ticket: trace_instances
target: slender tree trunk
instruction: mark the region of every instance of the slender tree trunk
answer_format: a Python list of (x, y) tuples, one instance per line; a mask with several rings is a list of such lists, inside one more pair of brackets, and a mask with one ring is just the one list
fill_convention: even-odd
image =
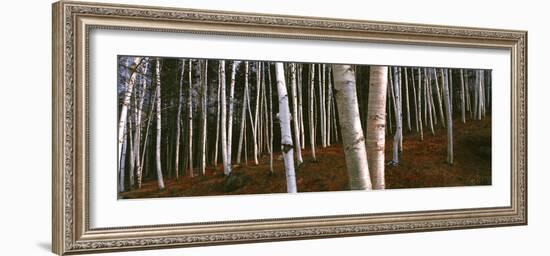
[(130, 158), (129, 165), (129, 171), (128, 169), (129, 177), (129, 184), (131, 190), (134, 186), (135, 184), (134, 180), (135, 178), (134, 171), (135, 171), (134, 167), (134, 163), (135, 155), (134, 157), (133, 139), (134, 139), (132, 134), (133, 128), (133, 123), (131, 117), (128, 122), (129, 128), (128, 132), (129, 140), (128, 138), (129, 148), (129, 156), (130, 154), (129, 160)]
[[(435, 82), (436, 87), (437, 103), (439, 110), (440, 118), (442, 126), (445, 127), (445, 121), (444, 123), (445, 118), (443, 108), (443, 103), (441, 99), (441, 97), (439, 81), (437, 73), (437, 69), (433, 68), (432, 70)], [(443, 81), (443, 74), (441, 76)], [(443, 73), (443, 72), (441, 68), (441, 73)]]
[(216, 168), (218, 161), (218, 149), (220, 132), (221, 114), (220, 116), (221, 107), (220, 103), (221, 99), (220, 100), (221, 94), (221, 81), (220, 74), (221, 76), (220, 67), (218, 64), (218, 79), (217, 100), (217, 107), (216, 128), (216, 133), (215, 146), (214, 153), (213, 164)]
[(271, 72), (270, 65), (271, 64), (267, 63), (268, 71), (267, 70), (268, 76), (268, 86), (269, 90), (268, 94), (269, 98), (269, 120), (270, 126), (269, 143), (270, 151), (270, 173), (272, 174), (274, 173), (273, 164), (273, 135), (274, 131), (273, 116), (273, 98), (272, 85)]
[(200, 170), (202, 175), (205, 175), (206, 163), (206, 153), (207, 131), (207, 86), (208, 64), (208, 60), (201, 60), (202, 67), (201, 78), (201, 107), (200, 130), (201, 134), (200, 141), (201, 156), (200, 163)]
[(313, 161), (317, 161), (315, 153), (315, 122), (314, 117), (315, 119), (314, 106), (314, 98), (315, 94), (314, 92), (315, 70), (315, 64), (310, 64), (310, 78), (309, 99), (309, 128), (311, 152), (312, 152)]
[(177, 115), (176, 120), (176, 138), (175, 159), (175, 172), (176, 180), (179, 180), (179, 149), (180, 143), (181, 121), (181, 115), (184, 95), (183, 94), (183, 89), (184, 73), (185, 61), (186, 60), (182, 59), (182, 64), (180, 78), (179, 96), (178, 107)]
[(371, 66), (370, 71), (369, 94), (367, 115), (368, 119), (367, 126), (366, 149), (367, 153), (368, 165), (372, 179), (373, 189), (385, 189), (384, 161), (385, 136), (386, 114), (386, 100), (388, 71), (388, 67), (382, 66)]
[(404, 68), (404, 76), (405, 92), (406, 106), (405, 104), (407, 116), (407, 127), (410, 132), (411, 130), (410, 111), (409, 98), (409, 92), (408, 87), (409, 89), (408, 82), (408, 77), (407, 68)]
[[(156, 100), (156, 88), (153, 93), (152, 100), (150, 99), (151, 103), (150, 104), (150, 110), (148, 116), (146, 132), (144, 140), (144, 146), (142, 152), (140, 165), (139, 169), (143, 170), (144, 168), (144, 164), (146, 156), (148, 141), (150, 124), (153, 118), (153, 112), (155, 108)], [(142, 180), (142, 175), (138, 177), (138, 188), (141, 188)]]
[(228, 156), (227, 140), (226, 113), (226, 86), (225, 65), (225, 61), (220, 59), (219, 70), (220, 74), (221, 94), (221, 98), (220, 96), (221, 102), (220, 101), (221, 109), (221, 139), (222, 143), (221, 148), (222, 158), (224, 169), (224, 173), (227, 177), (231, 172), (230, 161), (227, 156)]
[(417, 99), (417, 95), (415, 82), (414, 75), (414, 69), (411, 69), (411, 86), (413, 93), (413, 107), (415, 119), (415, 131), (419, 132), (419, 123), (417, 106), (418, 104)]
[(260, 89), (261, 85), (260, 76), (261, 69), (260, 64), (258, 61), (256, 64), (256, 97), (255, 112), (253, 122), (253, 147), (254, 161), (255, 165), (258, 165), (258, 130), (260, 102)]
[(156, 63), (156, 67), (157, 93), (156, 91), (157, 99), (157, 103), (156, 101), (157, 107), (157, 126), (156, 149), (156, 165), (157, 177), (159, 189), (164, 189), (164, 185), (163, 178), (161, 163), (161, 127), (161, 81), (160, 77), (161, 71), (160, 64), (160, 60), (161, 59), (157, 58)]
[(189, 62), (188, 81), (189, 90), (188, 101), (188, 130), (189, 134), (188, 139), (188, 144), (189, 172), (189, 176), (192, 177), (194, 176), (193, 163), (193, 110), (193, 106), (192, 101), (193, 97), (192, 72), (192, 61), (190, 58)]
[(431, 90), (430, 81), (429, 77), (427, 73), (427, 68), (424, 68), (425, 82), (426, 99), (428, 111), (429, 124), (432, 135), (434, 135), (433, 122), (432, 111), (433, 107), (432, 94)]
[(296, 64), (294, 63), (290, 63), (291, 89), (291, 95), (292, 99), (293, 109), (292, 119), (294, 127), (294, 131), (296, 146), (296, 154), (298, 165), (299, 165), (304, 162), (303, 161), (301, 153), (300, 137), (299, 132), (300, 132), (298, 116), (298, 105), (297, 101), (298, 99), (297, 95), (296, 74)]
[(141, 144), (142, 114), (143, 105), (145, 97), (145, 93), (147, 88), (147, 79), (143, 76), (148, 73), (149, 63), (148, 58), (146, 60), (142, 77), (142, 89), (139, 102), (137, 107), (136, 120), (136, 127), (135, 140), (134, 145), (136, 154), (135, 155), (136, 174), (137, 178), (138, 188), (141, 188), (142, 176), (142, 169), (140, 153)]
[(465, 92), (465, 87), (463, 75), (463, 69), (460, 69), (460, 73), (461, 89), (461, 95), (460, 99), (461, 105), (461, 112), (462, 122), (465, 123), (466, 123), (466, 111)]
[(302, 64), (298, 64), (298, 85), (297, 89), (298, 95), (298, 113), (299, 117), (300, 137), (300, 141), (301, 149), (305, 149), (305, 141), (304, 122), (303, 101), (303, 96), (302, 92), (303, 84), (303, 68)]
[(123, 140), (121, 151), (121, 160), (119, 163), (119, 192), (124, 192), (125, 190), (125, 165), (126, 161), (127, 141), (127, 136), (125, 133), (123, 136), (122, 142)]
[(336, 92), (336, 102), (338, 106), (338, 111), (346, 161), (346, 164), (351, 190), (370, 190), (372, 187), (367, 160), (367, 155), (365, 145), (365, 139), (362, 131), (356, 91), (355, 73), (350, 65), (332, 65), (334, 81), (334, 88)]
[(283, 155), (285, 166), (285, 170), (287, 185), (287, 193), (297, 193), (297, 189), (294, 166), (293, 145), (290, 120), (291, 119), (287, 91), (285, 83), (284, 70), (283, 64), (280, 61), (275, 64), (276, 69), (277, 87), (279, 103), (279, 118), (281, 133), (281, 148)]
[(444, 73), (442, 73), (445, 79), (444, 78), (445, 84), (443, 85), (444, 95), (444, 101), (447, 113), (447, 130), (448, 146), (447, 159), (448, 163), (452, 165), (453, 163), (453, 140), (452, 121), (451, 106), (450, 108), (451, 103), (450, 96), (448, 78), (447, 80), (448, 73), (448, 69), (445, 69)]
[(249, 77), (248, 61), (245, 61), (244, 66), (245, 64), (245, 86), (244, 88), (242, 109), (241, 116), (241, 124), (239, 142), (237, 156), (237, 164), (241, 164), (241, 154), (243, 145), (244, 135), (245, 137), (246, 115), (247, 107), (246, 100), (248, 93), (248, 75)]
[(231, 172), (232, 150), (233, 123), (234, 101), (235, 101), (234, 96), (236, 77), (236, 73), (239, 62), (233, 61), (232, 65), (231, 76), (230, 88), (229, 103), (228, 125), (227, 140), (227, 157), (229, 164), (228, 174), (232, 173)]
[(420, 137), (421, 140), (423, 140), (423, 131), (422, 112), (422, 87), (421, 74), (421, 70), (422, 69), (418, 68), (418, 81), (417, 85), (418, 91), (417, 102), (418, 100), (417, 111), (417, 115), (419, 127)]
[(327, 77), (328, 83), (328, 90), (326, 102), (327, 114), (327, 122), (326, 126), (327, 132), (326, 130), (327, 141), (327, 145), (330, 146), (331, 144), (331, 125), (332, 119), (331, 121), (332, 115), (332, 110), (331, 112), (332, 106), (332, 100), (333, 96), (332, 89), (332, 81), (331, 76), (332, 72), (332, 68), (329, 64), (328, 69)]
[(402, 117), (401, 106), (399, 103), (401, 100), (401, 86), (399, 77), (400, 77), (400, 67), (392, 67), (392, 71), (394, 79), (393, 84), (395, 99), (396, 104), (394, 104), (394, 108), (396, 124), (396, 129), (393, 140), (393, 158), (392, 163), (396, 165), (399, 164), (399, 144), (401, 140), (402, 134)]
[(319, 98), (320, 113), (321, 119), (320, 117), (321, 125), (320, 124), (321, 131), (321, 139), (323, 148), (326, 148), (327, 144), (326, 139), (326, 119), (325, 98), (325, 64), (322, 64), (320, 70), (320, 87), (320, 100)]
[(121, 163), (122, 150), (122, 146), (124, 138), (126, 131), (125, 131), (128, 114), (128, 108), (130, 104), (130, 100), (133, 90), (134, 85), (136, 80), (137, 73), (136, 71), (142, 60), (142, 58), (134, 58), (134, 61), (132, 67), (130, 67), (131, 71), (131, 75), (127, 82), (126, 91), (125, 91), (122, 103), (120, 115), (118, 123), (118, 162)]

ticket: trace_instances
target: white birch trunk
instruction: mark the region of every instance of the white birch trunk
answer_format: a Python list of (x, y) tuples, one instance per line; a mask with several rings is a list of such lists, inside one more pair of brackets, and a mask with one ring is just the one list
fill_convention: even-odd
[(299, 165), (304, 162), (303, 161), (301, 152), (300, 137), (299, 132), (300, 132), (298, 116), (298, 105), (297, 101), (298, 99), (297, 95), (296, 68), (296, 64), (294, 63), (290, 63), (291, 89), (291, 94), (293, 107), (292, 110), (293, 110), (292, 119), (294, 127), (294, 136), (296, 144), (296, 154), (298, 165)]
[(201, 152), (200, 166), (202, 175), (205, 175), (206, 163), (206, 152), (207, 130), (207, 80), (208, 60), (203, 60), (202, 72), (201, 73), (202, 77), (201, 78), (201, 121), (200, 126), (201, 136), (200, 140), (201, 148), (200, 146)]
[(421, 74), (421, 70), (422, 69), (418, 68), (418, 75), (417, 86), (418, 90), (417, 101), (417, 115), (419, 127), (420, 137), (421, 140), (423, 140), (423, 131), (422, 112), (422, 85)]
[(372, 179), (372, 183), (373, 189), (385, 189), (385, 168), (384, 159), (386, 114), (386, 102), (388, 67), (382, 66), (371, 66), (370, 69), (369, 95), (367, 115), (368, 119), (367, 126), (366, 149), (367, 153), (368, 165)]
[(258, 165), (258, 125), (259, 121), (260, 97), (260, 89), (261, 85), (260, 76), (261, 69), (260, 64), (258, 61), (256, 64), (256, 98), (255, 111), (253, 123), (253, 147), (254, 161), (255, 165)]
[(332, 67), (328, 65), (328, 71), (327, 76), (328, 82), (328, 86), (327, 90), (328, 90), (326, 102), (327, 114), (327, 123), (326, 127), (327, 145), (331, 147), (331, 139), (332, 113), (332, 101), (333, 97), (332, 90), (332, 81), (331, 77), (332, 71)]
[(282, 149), (285, 166), (285, 170), (287, 185), (287, 193), (297, 193), (295, 173), (294, 166), (293, 145), (290, 120), (291, 119), (288, 101), (288, 96), (285, 81), (283, 64), (280, 62), (276, 62), (276, 71), (277, 87), (279, 103), (279, 117), (281, 133), (281, 149)]
[(157, 57), (156, 64), (156, 78), (157, 86), (156, 90), (157, 100), (156, 102), (157, 106), (157, 114), (156, 112), (157, 120), (157, 125), (156, 148), (156, 165), (157, 177), (159, 189), (164, 189), (164, 185), (162, 172), (161, 161), (161, 123), (161, 81), (160, 76), (161, 72), (160, 67), (160, 61)]
[(273, 135), (274, 131), (273, 116), (273, 98), (272, 85), (271, 72), (270, 65), (269, 63), (267, 64), (268, 70), (268, 80), (269, 96), (268, 94), (269, 100), (269, 114), (270, 132), (269, 137), (270, 157), (270, 173), (272, 174), (274, 173), (273, 164)]
[(241, 154), (243, 145), (243, 141), (245, 136), (246, 116), (247, 107), (246, 100), (248, 93), (248, 78), (249, 74), (248, 61), (245, 61), (244, 66), (245, 64), (245, 85), (244, 89), (242, 106), (241, 119), (241, 123), (239, 140), (237, 156), (237, 164), (241, 164)]
[(183, 83), (185, 71), (184, 69), (185, 65), (185, 61), (186, 60), (182, 59), (182, 64), (180, 78), (179, 95), (178, 108), (176, 120), (176, 127), (177, 125), (176, 132), (176, 138), (175, 159), (175, 170), (176, 180), (179, 180), (179, 149), (180, 143), (181, 121), (181, 115), (184, 95), (183, 94)]
[(313, 160), (313, 161), (317, 161), (315, 153), (315, 130), (314, 124), (315, 126), (314, 115), (315, 115), (314, 110), (314, 99), (315, 93), (314, 95), (315, 64), (310, 64), (310, 78), (309, 99), (309, 125), (310, 143)]
[(465, 92), (465, 86), (463, 74), (463, 69), (460, 69), (460, 73), (461, 89), (461, 99), (460, 97), (461, 105), (461, 112), (462, 122), (465, 123), (466, 123), (466, 111)]
[(220, 116), (221, 107), (220, 103), (221, 99), (220, 100), (221, 94), (221, 81), (220, 74), (221, 76), (220, 67), (218, 64), (218, 78), (217, 99), (217, 106), (216, 127), (216, 134), (215, 145), (213, 163), (214, 166), (217, 166), (218, 160), (218, 149), (220, 133), (221, 115)]
[(326, 119), (325, 98), (325, 64), (322, 64), (320, 70), (320, 96), (319, 103), (320, 109), (321, 135), (321, 139), (323, 148), (326, 148), (327, 144), (326, 139)]
[[(443, 103), (441, 97), (439, 81), (437, 74), (437, 69), (434, 68), (432, 69), (435, 81), (437, 96), (437, 103), (439, 110), (440, 118), (442, 126), (445, 127), (445, 118), (443, 108)], [(444, 83), (443, 72), (442, 68), (441, 71), (440, 69), (442, 75), (441, 75), (443, 83)]]
[(192, 78), (192, 61), (190, 58), (189, 62), (188, 81), (189, 90), (188, 103), (188, 119), (189, 117), (188, 124), (188, 130), (189, 134), (188, 139), (188, 143), (189, 171), (189, 177), (193, 177), (194, 173), (193, 166), (193, 106), (192, 102), (193, 96), (192, 98), (193, 93)]
[(448, 78), (447, 80), (448, 74), (448, 69), (444, 69), (446, 70), (443, 72), (445, 84), (443, 85), (444, 95), (444, 101), (447, 113), (447, 132), (448, 144), (447, 151), (448, 149), (447, 155), (447, 159), (448, 163), (452, 165), (453, 163), (453, 137), (452, 118), (451, 109), (450, 104), (451, 106), (449, 87)]
[(122, 150), (122, 146), (125, 134), (126, 125), (128, 114), (128, 108), (130, 104), (130, 100), (133, 90), (136, 79), (137, 74), (136, 70), (141, 62), (143, 58), (134, 58), (134, 62), (132, 68), (130, 78), (128, 79), (126, 89), (122, 103), (120, 115), (118, 123), (118, 162), (121, 163)]
[(142, 170), (140, 153), (141, 143), (141, 137), (142, 121), (143, 105), (145, 97), (145, 94), (147, 86), (147, 80), (144, 76), (148, 71), (149, 62), (147, 57), (145, 64), (143, 74), (145, 74), (141, 76), (142, 84), (142, 89), (141, 93), (139, 97), (139, 102), (137, 106), (136, 113), (136, 129), (134, 139), (134, 151), (136, 152), (134, 161), (135, 161), (137, 181), (138, 185), (138, 188), (141, 188), (142, 178)]
[[(232, 65), (231, 76), (230, 88), (229, 99), (229, 109), (228, 120), (227, 127), (228, 125), (227, 137), (227, 158), (229, 163), (229, 167), (230, 167), (231, 167), (232, 155), (232, 147), (233, 125), (234, 102), (235, 101), (234, 96), (236, 77), (236, 70), (239, 63), (240, 62), (233, 61)], [(229, 174), (232, 170), (229, 168)]]
[(392, 163), (396, 165), (399, 163), (399, 145), (401, 141), (402, 135), (402, 117), (401, 104), (398, 103), (401, 101), (401, 91), (400, 78), (399, 80), (400, 75), (400, 71), (398, 67), (392, 67), (393, 78), (394, 76), (393, 84), (395, 100), (394, 108), (396, 124), (396, 130), (394, 134), (393, 143), (393, 158)]
[(355, 73), (350, 65), (332, 65), (334, 84), (334, 88), (336, 92), (336, 99), (342, 136), (350, 187), (353, 190), (368, 190), (372, 189), (371, 179), (370, 178), (365, 145), (365, 139), (362, 131), (356, 91)]
[(125, 164), (126, 160), (127, 142), (127, 136), (125, 133), (123, 136), (123, 142), (121, 150), (121, 160), (119, 163), (119, 192), (124, 192), (125, 188)]
[(227, 136), (226, 117), (226, 86), (225, 65), (225, 61), (221, 59), (220, 64), (220, 73), (221, 95), (221, 138), (222, 142), (221, 148), (222, 158), (224, 169), (224, 173), (227, 177), (231, 172), (230, 161), (228, 158)]
[(300, 140), (301, 149), (305, 149), (305, 138), (304, 126), (303, 99), (303, 93), (302, 95), (303, 89), (303, 84), (302, 77), (303, 79), (302, 72), (303, 68), (302, 64), (298, 64), (298, 86), (297, 90), (298, 94), (298, 113), (299, 117), (300, 137), (301, 142)]
[(406, 101), (405, 110), (407, 114), (406, 116), (407, 120), (407, 126), (409, 131), (411, 131), (410, 111), (409, 98), (409, 92), (408, 87), (409, 89), (408, 82), (408, 77), (407, 68), (404, 68), (404, 74), (405, 96)]

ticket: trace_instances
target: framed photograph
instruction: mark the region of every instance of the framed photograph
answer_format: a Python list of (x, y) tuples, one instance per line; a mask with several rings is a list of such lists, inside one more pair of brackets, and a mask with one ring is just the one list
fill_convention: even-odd
[(53, 4), (53, 252), (63, 254), (191, 246), (490, 227), (527, 224), (527, 31), (520, 31), (245, 13), (63, 1)]

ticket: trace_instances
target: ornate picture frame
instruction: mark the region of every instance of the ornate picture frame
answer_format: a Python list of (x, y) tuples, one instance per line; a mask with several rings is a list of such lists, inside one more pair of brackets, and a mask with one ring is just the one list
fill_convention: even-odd
[[(59, 255), (78, 253), (209, 245), (380, 234), (521, 225), (527, 225), (527, 31), (520, 31), (351, 20), (274, 15), (270, 14), (240, 13), (142, 6), (120, 5), (65, 1), (53, 3), (53, 74), (52, 89), (53, 105), (52, 164), (53, 230), (52, 243), (53, 251)], [(296, 217), (192, 223), (177, 223), (157, 225), (90, 228), (89, 132), (90, 128), (89, 107), (89, 32), (97, 29), (144, 31), (163, 33), (188, 33), (273, 38), (282, 38), (431, 46), (461, 47), (485, 49), (502, 49), (510, 51), (511, 116), (510, 153), (510, 205), (479, 208), (392, 212), (361, 214)]]

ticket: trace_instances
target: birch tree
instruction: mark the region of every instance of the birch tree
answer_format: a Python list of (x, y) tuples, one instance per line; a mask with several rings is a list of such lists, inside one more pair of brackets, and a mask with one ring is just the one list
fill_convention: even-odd
[(137, 69), (143, 58), (134, 58), (133, 64), (130, 68), (131, 72), (130, 78), (127, 80), (125, 93), (124, 94), (118, 124), (118, 163), (122, 162), (121, 161), (122, 151), (122, 147), (126, 131), (125, 131), (128, 114), (128, 108), (130, 104), (130, 100), (133, 90), (134, 85), (136, 80), (137, 73)]
[(141, 188), (142, 174), (142, 170), (140, 153), (141, 143), (142, 118), (143, 108), (144, 101), (147, 88), (147, 80), (145, 76), (148, 72), (149, 62), (149, 58), (144, 59), (145, 63), (143, 71), (143, 75), (141, 77), (142, 86), (141, 93), (139, 96), (139, 103), (137, 104), (135, 121), (136, 125), (134, 140), (134, 146), (135, 158), (134, 158), (136, 169), (136, 174), (137, 178), (138, 188)]
[(279, 120), (281, 132), (281, 148), (283, 155), (287, 185), (287, 193), (297, 193), (295, 173), (294, 167), (293, 144), (290, 120), (291, 119), (286, 86), (285, 81), (283, 64), (280, 61), (275, 64), (276, 72), (277, 88), (279, 103)]
[(245, 61), (244, 66), (245, 64), (245, 84), (244, 88), (242, 108), (241, 117), (241, 123), (239, 140), (237, 156), (237, 163), (240, 164), (241, 160), (241, 155), (243, 144), (243, 140), (245, 136), (246, 116), (247, 106), (246, 101), (248, 94), (248, 78), (249, 74), (248, 61)]
[(296, 69), (296, 63), (290, 63), (289, 68), (290, 66), (291, 86), (291, 94), (293, 107), (292, 110), (293, 110), (292, 119), (294, 127), (294, 132), (295, 138), (294, 140), (296, 144), (296, 154), (298, 165), (304, 162), (303, 161), (301, 151), (300, 138), (299, 131), (300, 133), (298, 114), (298, 101), (297, 92)]
[(236, 72), (239, 62), (235, 61), (234, 60), (232, 64), (231, 77), (230, 85), (229, 100), (229, 109), (227, 129), (228, 129), (227, 134), (227, 158), (229, 162), (229, 167), (228, 174), (232, 173), (231, 172), (232, 150), (233, 123), (234, 101), (235, 101), (234, 97), (236, 77)]
[(465, 123), (466, 123), (466, 110), (465, 91), (465, 87), (464, 78), (463, 69), (460, 69), (460, 74), (461, 90), (460, 94), (461, 110), (461, 114), (462, 122)]
[(393, 143), (393, 155), (392, 164), (396, 165), (399, 164), (399, 144), (401, 140), (402, 136), (402, 117), (401, 104), (399, 104), (401, 100), (401, 86), (399, 78), (400, 74), (400, 67), (392, 67), (393, 78), (394, 76), (393, 84), (395, 100), (394, 108), (396, 124), (396, 130), (394, 134)]
[(189, 177), (193, 177), (194, 173), (193, 172), (193, 109), (192, 96), (193, 92), (192, 77), (192, 61), (193, 60), (189, 59), (188, 84), (189, 88), (188, 101), (188, 126), (189, 124), (188, 131), (189, 134), (188, 139), (188, 148), (189, 168)]
[(182, 62), (180, 78), (179, 92), (178, 107), (176, 121), (176, 138), (175, 159), (175, 172), (176, 180), (179, 180), (179, 151), (180, 141), (181, 123), (181, 119), (183, 100), (184, 95), (183, 94), (183, 85), (185, 70), (184, 71), (185, 64), (185, 60), (182, 59)]
[(315, 117), (314, 108), (314, 98), (315, 94), (314, 92), (315, 70), (315, 66), (314, 64), (310, 64), (310, 73), (309, 99), (309, 129), (310, 141), (312, 156), (314, 161), (317, 161), (315, 153), (315, 124), (314, 115)]
[(156, 78), (157, 86), (156, 90), (157, 100), (156, 99), (157, 109), (156, 115), (157, 119), (156, 122), (157, 122), (156, 153), (156, 165), (157, 177), (159, 189), (164, 189), (164, 184), (161, 163), (161, 127), (161, 110), (162, 112), (161, 105), (161, 82), (160, 75), (161, 73), (160, 60), (161, 59), (157, 58), (156, 63)]
[(230, 161), (227, 156), (228, 156), (227, 140), (226, 117), (226, 88), (225, 65), (225, 61), (221, 60), (219, 66), (220, 73), (221, 93), (221, 126), (222, 154), (222, 158), (224, 169), (224, 174), (228, 176), (231, 172), (230, 165)]
[(353, 69), (350, 65), (332, 65), (333, 76), (334, 80), (335, 97), (337, 105), (342, 136), (347, 170), (351, 190), (368, 190), (372, 189), (367, 160), (367, 155), (365, 145), (365, 140), (361, 126), (356, 87), (355, 73)]
[(372, 183), (373, 189), (385, 189), (384, 159), (385, 137), (386, 115), (386, 100), (388, 71), (388, 67), (384, 66), (370, 66), (370, 73), (369, 92), (367, 116), (368, 120), (366, 130), (367, 128), (366, 146), (368, 165), (372, 179)]
[(255, 165), (258, 165), (258, 130), (260, 103), (260, 89), (261, 85), (260, 74), (261, 71), (260, 62), (256, 62), (256, 98), (255, 111), (252, 130), (253, 128), (253, 147), (254, 161)]
[(445, 69), (442, 73), (444, 80), (443, 90), (444, 92), (444, 100), (445, 106), (447, 113), (447, 132), (448, 144), (447, 151), (448, 149), (447, 156), (447, 160), (449, 164), (453, 164), (453, 141), (452, 120), (451, 103), (450, 96), (448, 78), (447, 80), (448, 74), (448, 69)]
[(201, 103), (200, 132), (200, 162), (199, 162), (202, 175), (205, 175), (206, 161), (206, 152), (207, 130), (207, 80), (208, 60), (203, 60), (199, 62), (203, 65), (201, 65)]

